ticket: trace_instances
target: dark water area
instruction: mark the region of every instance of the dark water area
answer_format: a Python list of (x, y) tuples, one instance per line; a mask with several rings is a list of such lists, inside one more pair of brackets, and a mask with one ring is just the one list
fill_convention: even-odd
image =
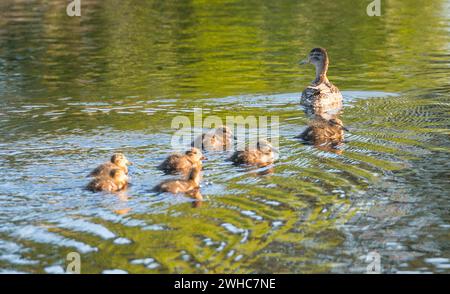
[[(120, 272), (143, 273), (366, 273), (368, 253), (379, 252), (383, 273), (450, 273), (449, 218), (450, 2), (445, 0), (383, 1), (381, 17), (368, 17), (365, 10), (370, 1), (217, 1), (106, 1), (82, 0), (82, 17), (68, 18), (64, 1), (38, 1), (2, 0), (0, 10), (0, 272), (60, 273), (65, 270), (67, 253), (80, 252), (82, 273)], [(226, 154), (210, 152), (204, 164), (202, 192), (206, 200), (196, 209), (189, 198), (150, 192), (151, 187), (168, 177), (155, 168), (171, 151), (172, 119), (177, 115), (193, 116), (194, 107), (203, 109), (203, 115), (279, 116), (279, 160), (269, 169), (248, 170), (225, 161)], [(297, 62), (316, 46), (326, 47), (330, 55), (329, 79), (344, 93), (344, 109), (341, 118), (348, 130), (342, 152), (336, 153), (303, 144), (295, 137), (304, 130), (309, 120), (299, 105), (301, 92), (314, 79), (313, 67), (299, 67)], [(117, 151), (123, 151), (135, 164), (130, 170), (132, 185), (126, 192), (111, 195), (84, 191), (89, 171)]]

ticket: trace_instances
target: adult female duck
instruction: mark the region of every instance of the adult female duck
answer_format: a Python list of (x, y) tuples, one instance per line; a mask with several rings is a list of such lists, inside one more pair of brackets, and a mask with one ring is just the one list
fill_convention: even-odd
[(316, 76), (314, 81), (303, 91), (300, 103), (305, 109), (308, 114), (334, 113), (338, 113), (342, 106), (343, 97), (338, 88), (331, 83), (327, 78), (327, 74), (329, 63), (329, 58), (326, 49), (322, 48), (313, 48), (309, 54), (308, 58), (300, 62), (300, 64), (313, 64), (316, 69)]

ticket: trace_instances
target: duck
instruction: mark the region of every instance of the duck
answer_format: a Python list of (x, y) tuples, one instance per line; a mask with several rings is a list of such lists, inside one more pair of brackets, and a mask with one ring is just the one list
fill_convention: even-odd
[(117, 153), (113, 154), (109, 162), (106, 162), (100, 165), (93, 170), (89, 175), (91, 177), (99, 177), (108, 176), (110, 172), (114, 169), (119, 169), (123, 171), (127, 176), (128, 174), (128, 166), (133, 164), (125, 157), (126, 156), (122, 153)]
[(172, 154), (161, 163), (157, 168), (167, 173), (173, 174), (177, 173), (181, 173), (185, 175), (189, 174), (189, 173), (193, 167), (198, 165), (201, 169), (202, 165), (202, 161), (207, 159), (198, 148), (192, 147), (191, 149), (185, 152), (185, 154), (177, 153)]
[(275, 155), (274, 150), (276, 151), (270, 143), (266, 140), (259, 140), (257, 143), (256, 149), (247, 147), (244, 151), (237, 151), (228, 159), (236, 164), (241, 164), (262, 167), (269, 165), (273, 163), (275, 159)]
[(232, 131), (229, 127), (225, 126), (221, 126), (201, 135), (196, 138), (191, 144), (191, 146), (199, 148), (203, 150), (214, 151), (226, 151), (231, 149), (233, 144), (233, 139), (235, 139)]
[(295, 138), (299, 138), (306, 142), (310, 143), (316, 146), (326, 146), (330, 147), (335, 148), (341, 145), (344, 141), (344, 137), (345, 133), (344, 131), (348, 131), (348, 129), (344, 127), (343, 122), (337, 117), (329, 117), (318, 115), (316, 115), (309, 123), (307, 128), (298, 136)]
[(315, 79), (302, 93), (300, 104), (304, 107), (307, 114), (326, 113), (324, 112), (337, 113), (343, 108), (343, 97), (339, 89), (330, 82), (327, 75), (329, 64), (329, 57), (326, 49), (322, 48), (313, 48), (310, 52), (307, 58), (299, 63), (302, 65), (307, 64), (312, 64), (315, 66), (316, 74)]
[(182, 193), (192, 197), (201, 202), (203, 198), (200, 192), (201, 169), (198, 165), (194, 165), (191, 170), (187, 178), (186, 179), (170, 180), (164, 181), (155, 187), (153, 190), (157, 192), (169, 192), (173, 194), (178, 194)]
[(112, 169), (108, 175), (103, 175), (95, 178), (89, 183), (87, 187), (90, 191), (94, 192), (98, 192), (102, 191), (107, 192), (117, 192), (126, 189), (128, 185), (128, 177), (123, 169)]

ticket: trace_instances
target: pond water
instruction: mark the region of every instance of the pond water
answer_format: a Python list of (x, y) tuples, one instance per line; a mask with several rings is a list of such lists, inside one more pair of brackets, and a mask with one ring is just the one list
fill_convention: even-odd
[[(382, 17), (367, 17), (366, 7), (370, 1), (265, 1), (180, 1), (82, 0), (82, 18), (68, 18), (64, 1), (2, 0), (0, 10), (0, 272), (61, 273), (66, 268), (66, 254), (80, 252), (82, 273), (122, 272), (145, 273), (365, 273), (368, 253), (379, 252), (383, 273), (450, 273), (449, 227), (449, 182), (450, 0), (383, 1)], [(167, 177), (155, 168), (172, 150), (170, 140), (174, 133), (170, 123), (177, 114), (192, 117), (195, 107), (202, 108), (204, 115), (254, 115), (279, 116), (280, 158), (270, 169), (253, 170), (232, 166), (221, 153), (209, 153), (204, 165), (202, 194), (208, 199), (197, 208), (189, 198), (153, 193), (150, 188)], [(343, 91), (345, 107), (341, 118), (348, 130), (341, 155), (305, 145), (295, 139), (309, 121), (299, 104), (300, 93), (313, 78), (313, 67), (298, 67), (297, 62), (318, 45), (327, 48), (331, 59), (329, 79)], [(88, 172), (116, 151), (123, 151), (135, 164), (130, 170), (133, 185), (120, 195), (94, 194), (84, 190)]]

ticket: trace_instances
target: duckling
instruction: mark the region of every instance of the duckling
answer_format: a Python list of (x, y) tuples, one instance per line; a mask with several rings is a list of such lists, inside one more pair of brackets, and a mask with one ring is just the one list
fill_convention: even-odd
[(110, 175), (105, 176), (105, 175), (97, 177), (90, 182), (87, 187), (89, 191), (97, 192), (102, 191), (111, 192), (115, 192), (120, 191), (128, 187), (128, 177), (125, 172), (121, 169), (112, 169), (109, 174)]
[(300, 104), (305, 107), (306, 112), (310, 114), (329, 112), (336, 112), (342, 108), (342, 103), (343, 97), (338, 88), (331, 83), (327, 78), (327, 74), (329, 63), (329, 58), (326, 49), (322, 48), (313, 48), (309, 54), (308, 58), (300, 62), (300, 64), (313, 64), (316, 69), (316, 79), (303, 91)]
[(172, 173), (172, 174), (180, 172), (185, 175), (189, 174), (194, 165), (198, 165), (198, 166), (202, 167), (202, 160), (205, 160), (206, 158), (198, 148), (194, 147), (187, 151), (186, 151), (184, 155), (180, 153), (175, 153), (171, 155), (162, 162), (158, 167), (160, 169), (167, 173)]
[(132, 163), (126, 158), (124, 154), (120, 153), (116, 153), (111, 157), (110, 161), (102, 164), (93, 170), (89, 175), (91, 177), (97, 177), (106, 176), (114, 169), (119, 169), (123, 171), (127, 176), (128, 174), (128, 165), (132, 165)]
[(202, 196), (199, 191), (200, 186), (201, 174), (201, 169), (198, 165), (194, 165), (190, 172), (189, 176), (185, 179), (181, 180), (171, 180), (165, 181), (156, 186), (153, 190), (160, 192), (169, 192), (174, 194), (183, 193), (188, 195), (194, 198), (199, 201), (203, 200)]
[(316, 146), (329, 146), (334, 148), (342, 144), (344, 140), (344, 131), (348, 130), (344, 126), (342, 121), (338, 117), (333, 117), (328, 119), (322, 116), (317, 116), (310, 121), (307, 128), (303, 133), (296, 137), (313, 144)]
[(225, 126), (221, 126), (197, 137), (190, 145), (204, 150), (213, 151), (219, 151), (230, 150), (232, 147), (234, 137), (233, 133), (229, 127)]
[(257, 144), (257, 148), (255, 149), (247, 148), (243, 151), (237, 151), (228, 159), (236, 164), (240, 164), (251, 165), (261, 167), (263, 167), (273, 163), (275, 158), (274, 153), (274, 149), (268, 141), (264, 140), (260, 140)]

